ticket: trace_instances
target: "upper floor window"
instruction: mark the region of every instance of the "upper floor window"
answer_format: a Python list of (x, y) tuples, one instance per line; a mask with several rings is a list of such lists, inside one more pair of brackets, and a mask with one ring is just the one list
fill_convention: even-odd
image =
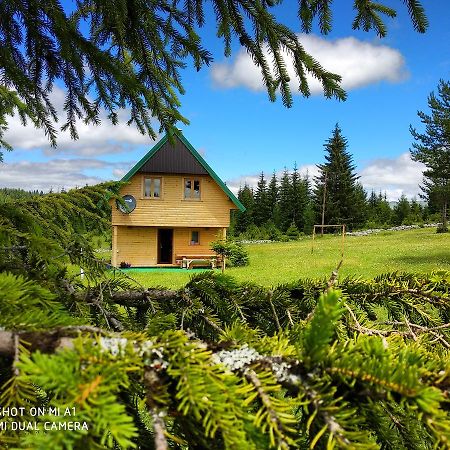
[(193, 200), (200, 200), (201, 195), (200, 194), (200, 181), (199, 179), (191, 178), (185, 178), (184, 181), (184, 199)]
[(153, 177), (144, 177), (143, 192), (145, 198), (160, 198), (161, 194), (161, 178)]

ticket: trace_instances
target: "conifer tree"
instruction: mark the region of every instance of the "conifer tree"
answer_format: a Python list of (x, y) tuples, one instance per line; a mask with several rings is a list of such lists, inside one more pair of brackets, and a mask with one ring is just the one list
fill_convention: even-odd
[(351, 156), (347, 150), (348, 143), (346, 139), (342, 134), (340, 127), (336, 124), (331, 136), (324, 145), (326, 152), (325, 157), (326, 163), (318, 165), (319, 170), (319, 174), (316, 178), (316, 185), (314, 193), (315, 202), (316, 218), (317, 223), (321, 223), (324, 188), (326, 193), (325, 200), (325, 224), (345, 224), (351, 229), (360, 226), (364, 223), (366, 204), (364, 191), (358, 181), (358, 176), (354, 173), (355, 169)]
[(293, 220), (296, 226), (299, 230), (303, 230), (305, 223), (304, 219), (306, 207), (307, 207), (309, 199), (308, 196), (308, 183), (306, 179), (300, 176), (298, 172), (297, 166), (295, 162), (291, 177), (291, 199)]
[(236, 234), (243, 233), (253, 224), (254, 204), (253, 190), (246, 183), (243, 188), (240, 189), (238, 193), (238, 198), (242, 205), (246, 208), (245, 211), (239, 211), (236, 216), (236, 224), (235, 226)]
[(394, 217), (395, 225), (400, 225), (405, 224), (411, 213), (411, 209), (410, 204), (408, 200), (404, 194), (402, 194), (394, 208), (393, 213), (394, 211)]
[(303, 231), (306, 234), (311, 234), (313, 230), (313, 226), (315, 223), (315, 215), (311, 184), (309, 173), (307, 172), (303, 180), (305, 186), (307, 198), (307, 202), (304, 210), (303, 217), (303, 224), (304, 222)]
[(422, 188), (428, 198), (432, 197), (440, 205), (442, 226), (438, 231), (448, 231), (447, 222), (447, 218), (450, 201), (450, 83), (440, 79), (437, 96), (432, 92), (428, 98), (428, 105), (431, 111), (431, 116), (419, 110), (418, 115), (425, 127), (425, 133), (419, 132), (410, 125), (410, 131), (416, 142), (412, 143), (411, 155), (414, 160), (424, 163), (426, 167), (424, 174), (425, 179)]
[(264, 172), (261, 172), (254, 196), (253, 215), (253, 222), (259, 227), (265, 223), (271, 218), (271, 214), (272, 208), (269, 202), (268, 192), (267, 187), (267, 182), (264, 176)]
[(271, 209), (271, 213), (270, 218), (274, 225), (278, 227), (280, 223), (279, 203), (279, 189), (278, 182), (275, 171), (273, 173), (267, 189), (268, 204), (269, 204)]
[(380, 191), (378, 198), (378, 209), (377, 214), (381, 225), (388, 225), (392, 223), (393, 219), (393, 212), (391, 207), (387, 199), (386, 192), (383, 196)]
[(421, 204), (415, 199), (417, 198), (413, 198), (410, 202), (410, 221), (415, 224), (423, 222), (423, 208)]
[(294, 212), (293, 214), (292, 191), (291, 178), (287, 169), (285, 168), (280, 182), (279, 197), (280, 224), (281, 231), (286, 231), (289, 227), (293, 220)]

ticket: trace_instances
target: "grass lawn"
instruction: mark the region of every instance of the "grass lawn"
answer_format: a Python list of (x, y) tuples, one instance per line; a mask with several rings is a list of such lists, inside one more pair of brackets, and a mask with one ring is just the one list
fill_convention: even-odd
[[(395, 271), (424, 272), (441, 269), (450, 270), (450, 234), (436, 234), (436, 228), (420, 229), (382, 233), (368, 236), (346, 236), (344, 261), (339, 276), (354, 275), (370, 278), (382, 273)], [(250, 281), (266, 286), (271, 286), (303, 278), (320, 278), (329, 276), (340, 260), (341, 238), (337, 236), (317, 237), (314, 253), (311, 253), (311, 238), (307, 237), (299, 241), (282, 243), (282, 242), (246, 245), (250, 255), (250, 265), (242, 268), (230, 268), (225, 271), (239, 281)], [(168, 288), (177, 288), (183, 286), (192, 274), (191, 271), (158, 272), (132, 271), (126, 273), (144, 286), (164, 286)]]

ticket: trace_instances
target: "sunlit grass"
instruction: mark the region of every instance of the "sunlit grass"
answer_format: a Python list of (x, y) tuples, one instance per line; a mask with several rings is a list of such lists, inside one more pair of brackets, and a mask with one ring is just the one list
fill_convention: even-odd
[[(371, 278), (382, 273), (400, 271), (423, 273), (441, 269), (450, 270), (450, 234), (437, 234), (434, 228), (421, 229), (383, 233), (367, 236), (346, 236), (343, 264), (339, 276), (354, 275)], [(293, 242), (277, 242), (265, 244), (252, 244), (246, 246), (250, 255), (250, 265), (242, 268), (230, 268), (225, 271), (239, 281), (249, 281), (266, 286), (270, 286), (292, 281), (302, 278), (320, 278), (328, 276), (341, 260), (341, 238), (337, 236), (316, 237), (315, 250), (311, 252), (311, 237)], [(182, 287), (193, 273), (186, 271), (179, 272), (126, 272), (132, 277), (145, 286), (164, 286), (170, 288)]]

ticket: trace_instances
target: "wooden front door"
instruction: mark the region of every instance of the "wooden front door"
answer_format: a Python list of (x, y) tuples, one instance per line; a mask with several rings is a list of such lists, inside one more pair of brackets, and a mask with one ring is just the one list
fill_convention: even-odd
[(172, 264), (173, 252), (173, 229), (158, 229), (158, 264)]

